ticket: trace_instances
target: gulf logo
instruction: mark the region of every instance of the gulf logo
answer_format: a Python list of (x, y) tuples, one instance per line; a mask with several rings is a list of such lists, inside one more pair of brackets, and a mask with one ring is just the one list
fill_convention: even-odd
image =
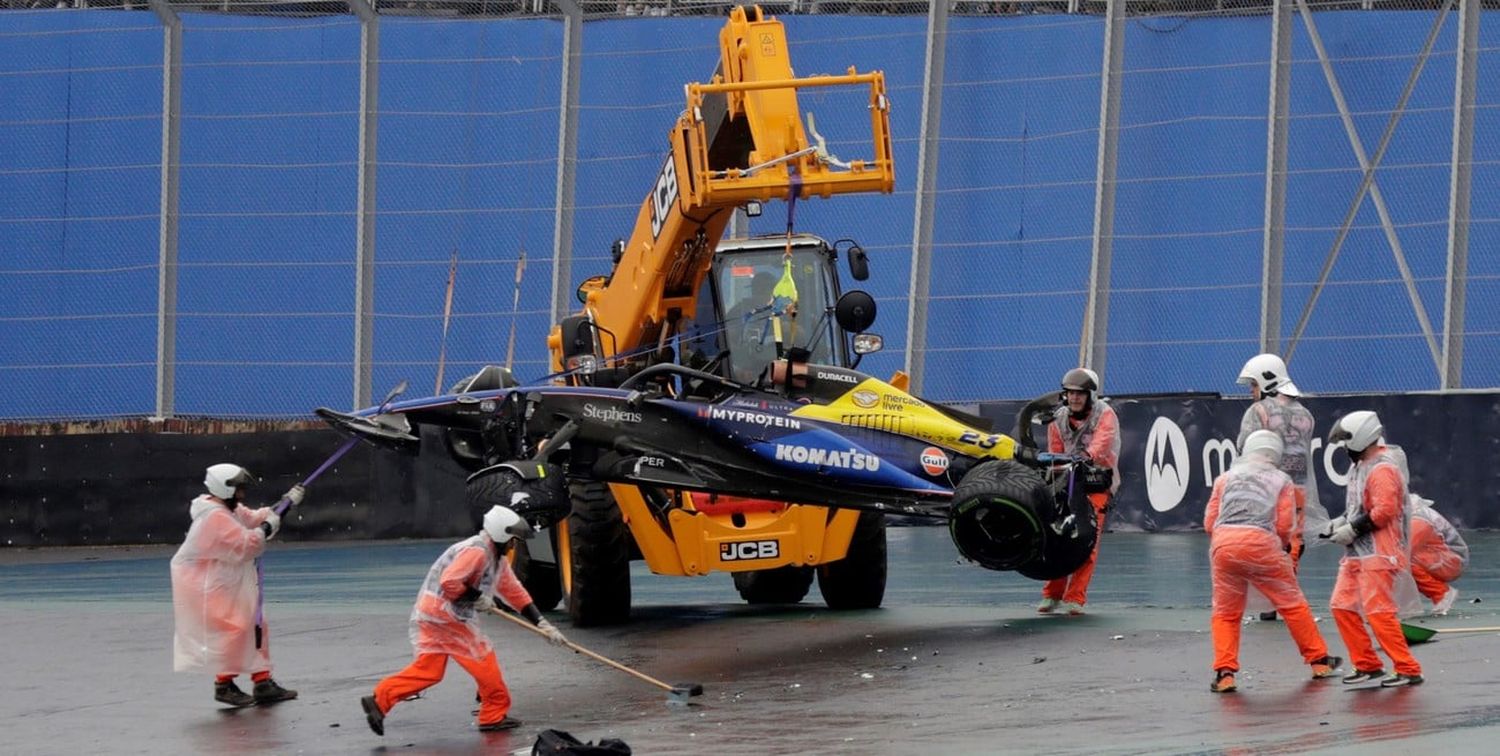
[(876, 407), (880, 400), (880, 396), (876, 392), (866, 389), (854, 391), (850, 396), (851, 401), (859, 407), (868, 409)]
[(930, 476), (938, 476), (948, 471), (950, 460), (944, 451), (938, 447), (930, 446), (921, 451), (920, 462), (923, 470)]

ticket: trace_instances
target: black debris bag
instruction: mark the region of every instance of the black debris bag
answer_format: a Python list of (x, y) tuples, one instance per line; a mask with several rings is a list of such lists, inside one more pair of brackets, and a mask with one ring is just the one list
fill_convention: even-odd
[(597, 745), (592, 742), (582, 742), (568, 732), (551, 729), (540, 732), (533, 747), (532, 756), (631, 756), (632, 749), (622, 740), (611, 738), (601, 739)]

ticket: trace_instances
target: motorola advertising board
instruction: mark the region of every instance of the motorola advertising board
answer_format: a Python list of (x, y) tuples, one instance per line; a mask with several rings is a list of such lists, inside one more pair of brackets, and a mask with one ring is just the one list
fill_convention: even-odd
[[(1343, 511), (1349, 461), (1341, 446), (1330, 448), (1325, 440), (1335, 420), (1354, 410), (1373, 410), (1380, 416), (1389, 443), (1403, 447), (1409, 459), (1412, 491), (1435, 501), (1437, 508), (1460, 528), (1500, 528), (1500, 392), (1434, 394), (1307, 396), (1301, 400), (1316, 419), (1312, 466), (1322, 504), (1335, 515)], [(1109, 398), (1122, 426), (1121, 485), (1108, 527), (1149, 531), (1199, 529), (1214, 479), (1231, 465), (1237, 455), (1235, 444), (1243, 414), (1252, 402), (1247, 398), (1224, 398), (1214, 395)], [(1012, 428), (1020, 402), (982, 404), (980, 413), (997, 421), (997, 428)], [(1033, 433), (1039, 440), (1045, 438), (1039, 428)]]

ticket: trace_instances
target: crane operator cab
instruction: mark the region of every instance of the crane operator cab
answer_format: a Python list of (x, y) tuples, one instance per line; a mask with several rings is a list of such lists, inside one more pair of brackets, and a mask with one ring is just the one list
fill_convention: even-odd
[[(799, 235), (792, 238), (788, 281), (786, 236), (725, 241), (719, 247), (699, 295), (696, 317), (682, 327), (684, 366), (715, 373), (742, 384), (756, 385), (769, 375), (767, 368), (794, 347), (803, 362), (853, 367), (863, 354), (878, 351), (882, 342), (877, 334), (853, 333), (840, 323), (837, 313), (841, 290), (836, 264), (839, 250), (817, 236)], [(845, 243), (853, 277), (861, 281), (869, 275), (864, 251), (849, 242)], [(851, 291), (848, 296), (869, 299), (864, 293)]]

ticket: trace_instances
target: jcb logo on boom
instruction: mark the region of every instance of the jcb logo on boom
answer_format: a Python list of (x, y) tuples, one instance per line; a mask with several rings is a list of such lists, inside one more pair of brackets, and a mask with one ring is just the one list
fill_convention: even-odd
[(779, 542), (775, 540), (724, 542), (720, 544), (720, 560), (725, 562), (761, 559), (779, 558)]
[(651, 196), (653, 241), (658, 237), (667, 217), (678, 197), (678, 182), (672, 157), (668, 156), (656, 183), (655, 188)]

